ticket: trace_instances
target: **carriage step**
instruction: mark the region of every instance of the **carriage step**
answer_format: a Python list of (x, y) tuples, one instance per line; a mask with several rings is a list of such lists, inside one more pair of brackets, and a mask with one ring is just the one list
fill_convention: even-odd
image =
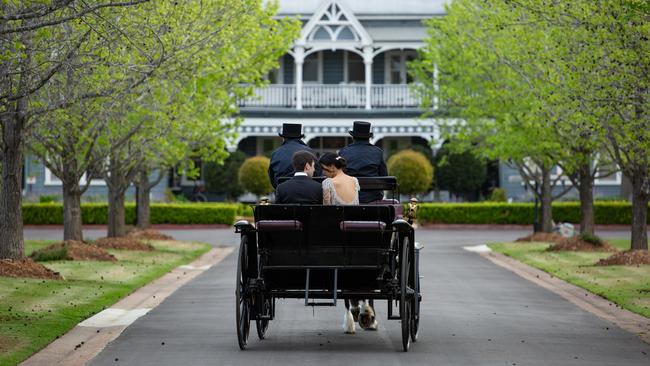
[(336, 304), (332, 302), (309, 302), (311, 303), (307, 303), (306, 306), (331, 306), (336, 306)]

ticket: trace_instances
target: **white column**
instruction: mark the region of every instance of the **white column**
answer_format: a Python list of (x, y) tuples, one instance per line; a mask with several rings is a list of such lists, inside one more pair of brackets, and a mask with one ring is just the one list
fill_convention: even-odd
[(304, 47), (300, 46), (296, 46), (294, 50), (295, 74), (296, 98), (296, 109), (301, 111), (302, 107), (302, 94), (303, 74), (304, 52)]
[(372, 77), (373, 53), (372, 47), (364, 47), (364, 53), (365, 77), (366, 100), (365, 107), (366, 111), (371, 109), (371, 99)]

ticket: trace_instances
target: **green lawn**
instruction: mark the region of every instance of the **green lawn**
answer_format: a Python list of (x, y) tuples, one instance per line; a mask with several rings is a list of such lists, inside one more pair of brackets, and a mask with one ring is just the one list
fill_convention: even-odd
[[(138, 288), (161, 276), (177, 266), (190, 262), (210, 249), (209, 245), (201, 243), (171, 242), (151, 242), (157, 250), (150, 252), (115, 250), (109, 250), (119, 262), (63, 261), (41, 262), (48, 267), (64, 275), (65, 281), (58, 281), (0, 277), (0, 358), (0, 365), (13, 365), (25, 359), (48, 344), (83, 320), (108, 307)], [(52, 241), (27, 241), (25, 253), (30, 254), (33, 250), (50, 245)]]
[[(593, 266), (599, 259), (608, 257), (612, 253), (600, 252), (546, 252), (549, 243), (499, 243), (488, 245), (492, 250), (499, 252), (551, 274), (573, 284), (581, 287), (610, 300), (626, 309), (650, 318), (650, 265), (638, 266)], [(622, 251), (630, 248), (630, 240), (617, 239), (608, 241)]]

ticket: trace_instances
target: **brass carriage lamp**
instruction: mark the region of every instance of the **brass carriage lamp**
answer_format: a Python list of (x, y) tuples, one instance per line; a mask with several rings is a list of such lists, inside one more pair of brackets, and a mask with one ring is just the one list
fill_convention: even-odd
[(413, 197), (409, 200), (408, 211), (406, 214), (409, 224), (413, 224), (417, 218), (418, 202), (417, 198)]

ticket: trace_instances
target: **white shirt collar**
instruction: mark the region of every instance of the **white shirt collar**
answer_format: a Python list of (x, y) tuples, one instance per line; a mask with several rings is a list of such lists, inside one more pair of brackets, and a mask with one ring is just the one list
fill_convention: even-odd
[(308, 176), (307, 173), (301, 172), (295, 172), (294, 176)]

